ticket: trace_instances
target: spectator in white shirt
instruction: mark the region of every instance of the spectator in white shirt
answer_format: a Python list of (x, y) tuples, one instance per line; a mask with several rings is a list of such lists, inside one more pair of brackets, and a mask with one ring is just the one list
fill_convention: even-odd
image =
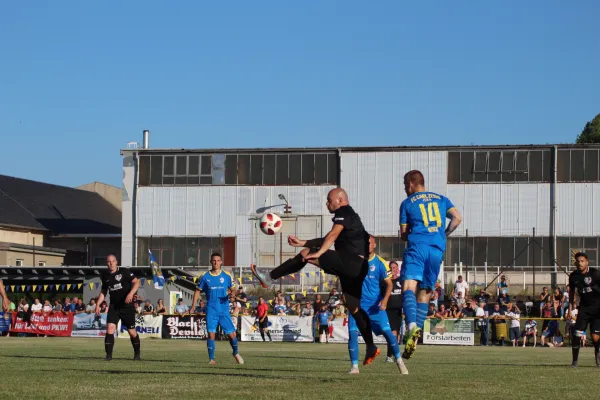
[(39, 298), (35, 298), (34, 300), (34, 304), (32, 304), (31, 309), (32, 312), (41, 312), (43, 308), (43, 306), (40, 301)]
[(453, 295), (454, 298), (458, 298), (458, 293), (462, 293), (462, 297), (465, 299), (467, 298), (469, 287), (468, 282), (464, 281), (462, 275), (459, 275), (457, 281), (455, 282), (455, 286), (454, 290)]
[(91, 313), (95, 313), (96, 306), (96, 302), (95, 299), (92, 298), (89, 303), (86, 307), (86, 308), (85, 312), (89, 314)]
[(517, 306), (509, 302), (508, 305), (508, 310), (505, 315), (510, 321), (510, 330), (509, 335), (510, 339), (513, 344), (513, 347), (517, 347), (520, 334), (520, 311)]
[(44, 312), (42, 313), (50, 313), (53, 309), (52, 304), (51, 306), (50, 300), (45, 300), (42, 311)]
[(488, 321), (489, 313), (487, 309), (485, 301), (480, 301), (476, 307), (475, 311), (475, 315), (477, 319), (477, 324), (479, 329), (481, 333), (480, 340), (480, 346), (488, 346)]

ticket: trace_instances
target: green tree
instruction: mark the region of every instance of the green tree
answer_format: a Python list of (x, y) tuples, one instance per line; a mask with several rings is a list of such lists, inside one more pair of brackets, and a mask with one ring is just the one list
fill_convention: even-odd
[(587, 122), (581, 134), (577, 138), (576, 143), (580, 144), (591, 143), (595, 143), (600, 144), (600, 114), (598, 114), (591, 122)]

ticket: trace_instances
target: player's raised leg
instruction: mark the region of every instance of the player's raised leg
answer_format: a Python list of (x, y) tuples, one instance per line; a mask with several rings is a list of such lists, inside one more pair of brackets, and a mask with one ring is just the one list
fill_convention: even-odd
[(232, 354), (238, 364), (244, 364), (243, 358), (239, 355), (238, 342), (236, 331), (232, 321), (231, 315), (227, 314), (222, 314), (219, 319), (219, 323), (225, 334), (229, 337), (229, 341), (232, 349)]

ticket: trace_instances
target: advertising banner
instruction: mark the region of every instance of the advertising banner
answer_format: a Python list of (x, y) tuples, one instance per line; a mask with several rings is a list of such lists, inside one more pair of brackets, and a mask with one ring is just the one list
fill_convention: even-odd
[[(161, 338), (162, 336), (163, 315), (156, 316), (152, 315), (136, 315), (136, 330), (138, 334), (141, 339), (146, 338)], [(117, 337), (122, 338), (130, 338), (129, 334), (126, 332), (126, 328), (122, 326), (121, 322), (119, 322), (117, 328)]]
[[(268, 329), (273, 341), (298, 342), (313, 342), (313, 317), (291, 316), (268, 316)], [(255, 317), (243, 316), (241, 319), (241, 341), (262, 341), (258, 327), (258, 323)]]
[(71, 337), (103, 337), (106, 335), (107, 321), (107, 314), (103, 313), (98, 316), (94, 313), (88, 314), (88, 312), (74, 315), (71, 333)]
[(458, 345), (465, 345), (474, 346), (474, 320), (456, 319), (427, 319), (424, 326), (423, 341), (424, 344)]
[(206, 321), (204, 316), (191, 315), (180, 316), (162, 316), (162, 339), (199, 339), (203, 340), (207, 338), (206, 325)]
[[(348, 318), (336, 318), (331, 321), (329, 328), (329, 337), (328, 339), (329, 343), (348, 343), (349, 338), (348, 327)], [(384, 337), (380, 335), (380, 336), (373, 335), (374, 343), (380, 344), (381, 343), (387, 343)], [(358, 341), (360, 344), (364, 344), (364, 341), (362, 337), (359, 332)]]
[(10, 330), (11, 323), (12, 319), (12, 313), (8, 312), (0, 312), (0, 332), (5, 332)]
[(60, 313), (52, 314), (32, 313), (30, 316), (28, 321), (21, 317), (17, 317), (17, 313), (13, 313), (13, 322), (10, 332), (57, 336), (71, 336), (73, 321), (73, 314), (66, 314)]

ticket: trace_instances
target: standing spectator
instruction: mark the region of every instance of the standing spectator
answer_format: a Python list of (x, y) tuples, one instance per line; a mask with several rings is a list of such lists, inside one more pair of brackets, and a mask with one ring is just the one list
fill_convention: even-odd
[(458, 293), (462, 293), (463, 298), (468, 298), (468, 294), (469, 286), (467, 282), (463, 280), (463, 279), (462, 275), (459, 275), (454, 287), (453, 296), (455, 299), (458, 298)]
[(564, 295), (559, 287), (558, 286), (554, 288), (553, 296), (554, 304), (556, 309), (556, 313), (562, 320), (564, 316), (564, 306), (563, 308), (564, 300)]
[(506, 281), (506, 277), (503, 275), (502, 275), (500, 280), (497, 285), (498, 290), (497, 295), (499, 296), (503, 294), (506, 294), (508, 297), (508, 285)]
[(82, 299), (77, 299), (77, 303), (75, 307), (75, 314), (79, 314), (87, 312), (86, 311), (86, 306), (83, 301)]
[(78, 302), (78, 298), (77, 297), (73, 297), (70, 304), (71, 310), (72, 313), (76, 313), (77, 309)]
[(154, 312), (154, 307), (149, 299), (148, 298), (145, 302), (145, 304), (142, 311), (143, 311), (143, 315), (152, 315)]
[(467, 302), (461, 311), (464, 318), (471, 318), (475, 317), (475, 310), (473, 306), (473, 301), (468, 301), (470, 302)]
[(321, 309), (322, 304), (324, 304), (324, 303), (320, 294), (316, 294), (315, 300), (313, 306), (314, 312), (315, 314), (319, 312)]
[(286, 315), (286, 309), (285, 304), (283, 299), (281, 299), (278, 304), (273, 307), (273, 313), (276, 315)]
[(325, 342), (328, 343), (329, 333), (329, 324), (332, 318), (332, 316), (328, 309), (328, 306), (325, 304), (323, 304), (321, 310), (317, 314), (319, 341), (321, 343), (323, 343), (322, 336), (323, 334), (325, 337)]
[(499, 304), (496, 303), (490, 315), (491, 333), (491, 337), (492, 345), (496, 345), (498, 343), (502, 346), (504, 346), (504, 340), (506, 337), (506, 331), (505, 310), (501, 309)]
[(42, 311), (46, 314), (52, 312), (53, 308), (50, 302), (50, 300), (45, 300)]
[(505, 309), (505, 312), (507, 306), (510, 301), (510, 297), (506, 293), (502, 293), (498, 298), (498, 302), (500, 305), (500, 307)]
[(186, 313), (189, 311), (189, 307), (183, 302), (183, 298), (179, 297), (178, 300), (177, 305), (176, 305), (174, 310), (176, 315), (178, 315), (181, 317), (183, 317), (185, 313)]
[(479, 304), (483, 302), (485, 304), (487, 304), (488, 301), (490, 296), (484, 291), (486, 290), (482, 288), (480, 291), (479, 295), (478, 295), (476, 300), (477, 304)]
[(341, 297), (337, 294), (337, 290), (335, 288), (330, 291), (330, 292), (328, 300), (329, 311), (332, 312), (335, 307), (336, 302), (339, 302), (340, 298)]
[(71, 313), (72, 308), (71, 307), (71, 302), (70, 298), (66, 297), (64, 300), (64, 303), (62, 308), (62, 312), (66, 314)]
[(517, 306), (509, 302), (507, 306), (509, 310), (506, 312), (506, 316), (510, 321), (510, 327), (509, 336), (514, 348), (517, 347), (520, 334), (520, 311)]
[(34, 313), (38, 313), (42, 311), (43, 307), (43, 306), (40, 301), (39, 298), (35, 298), (34, 301), (34, 302), (31, 307), (31, 312)]
[(28, 313), (29, 311), (29, 305), (26, 298), (24, 297), (23, 297), (20, 302), (18, 306), (17, 311), (19, 313)]
[[(156, 308), (155, 309), (155, 314), (158, 315), (162, 315), (166, 314), (166, 308), (163, 299), (158, 299)], [(203, 304), (203, 302), (200, 302), (200, 304)]]
[(532, 337), (533, 339), (533, 343), (534, 343), (533, 347), (536, 347), (537, 335), (537, 323), (536, 321), (532, 319), (528, 319), (525, 324), (524, 329), (522, 333), (523, 341), (523, 347), (527, 347), (526, 346), (528, 339), (528, 338)]
[(258, 304), (256, 308), (256, 312), (259, 329), (260, 334), (264, 343), (265, 339), (265, 332), (270, 342), (272, 339), (268, 327), (268, 311), (269, 307), (266, 303), (263, 297), (259, 297)]
[(247, 296), (245, 292), (244, 291), (244, 287), (240, 285), (238, 291), (236, 295), (236, 299), (239, 303), (240, 301), (241, 306), (245, 308), (246, 306), (247, 300)]
[(543, 311), (542, 311), (546, 304), (550, 295), (547, 287), (543, 287), (543, 290), (541, 294), (540, 295), (540, 314), (541, 316)]
[(485, 346), (489, 345), (488, 344), (489, 330), (489, 326), (488, 321), (489, 313), (487, 309), (486, 302), (487, 301), (483, 300), (478, 303), (475, 312), (475, 316), (478, 318), (476, 322), (479, 329), (481, 333), (480, 338), (480, 345)]
[[(565, 286), (565, 289), (563, 289), (563, 304), (561, 312), (561, 318), (563, 318), (564, 319), (566, 311), (567, 312), (568, 312), (569, 304), (569, 293), (567, 288)], [(565, 333), (568, 335), (568, 332)]]
[(438, 281), (435, 285), (435, 289), (434, 290), (437, 294), (436, 298), (437, 296), (436, 308), (437, 310), (439, 302), (444, 302), (444, 290), (439, 282)]
[(142, 305), (140, 301), (135, 301), (135, 313), (139, 315), (143, 313), (143, 309)]

